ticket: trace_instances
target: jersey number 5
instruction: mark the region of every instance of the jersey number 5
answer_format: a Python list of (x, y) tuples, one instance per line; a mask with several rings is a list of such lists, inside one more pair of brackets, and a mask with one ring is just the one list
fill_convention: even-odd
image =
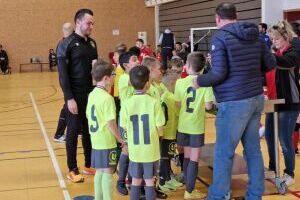
[(188, 87), (187, 90), (187, 94), (193, 93), (192, 94), (192, 96), (187, 98), (186, 101), (186, 112), (191, 113), (193, 113), (194, 109), (192, 108), (190, 108), (190, 103), (194, 102), (196, 97), (196, 92), (195, 88), (191, 87)]
[[(140, 143), (140, 134), (139, 136), (140, 131), (139, 122), (139, 116), (137, 115), (132, 115), (130, 118), (131, 121), (133, 126), (133, 133), (134, 143), (135, 145), (139, 145)], [(149, 121), (149, 115), (147, 114), (143, 114), (145, 115), (141, 115), (141, 120), (143, 124), (144, 142), (144, 144), (150, 144), (150, 138)]]
[(99, 126), (97, 118), (95, 114), (95, 105), (92, 105), (91, 110), (91, 118), (94, 123), (95, 121), (95, 126), (91, 125), (90, 126), (90, 132), (93, 133), (97, 132), (97, 131), (99, 128)]

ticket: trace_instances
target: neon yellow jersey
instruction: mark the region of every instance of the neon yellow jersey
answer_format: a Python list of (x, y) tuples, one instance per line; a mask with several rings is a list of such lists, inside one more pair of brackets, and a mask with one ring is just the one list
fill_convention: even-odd
[(134, 89), (129, 83), (129, 75), (126, 73), (125, 73), (121, 75), (119, 81), (118, 87), (119, 97), (121, 101), (121, 106), (123, 101), (124, 101), (133, 95), (134, 91)]
[(178, 131), (179, 132), (187, 134), (203, 134), (205, 131), (205, 102), (209, 102), (214, 100), (213, 92), (211, 87), (201, 87), (196, 90), (193, 87), (193, 81), (196, 76), (191, 76), (191, 75), (183, 79), (178, 79), (176, 83), (175, 90), (175, 100), (181, 103), (181, 107), (179, 112)]
[(116, 75), (114, 81), (114, 97), (118, 97), (119, 95), (119, 86), (118, 88), (119, 80), (121, 75), (124, 74), (124, 71), (120, 65), (119, 64), (116, 68)]
[(159, 100), (161, 100), (161, 96), (164, 92), (168, 91), (168, 90), (163, 83), (160, 83), (158, 84), (154, 82), (152, 83), (151, 83), (149, 88), (147, 92), (149, 95)]
[(129, 155), (129, 159), (134, 162), (140, 162), (145, 163), (152, 162), (156, 161), (160, 159), (159, 137), (157, 127), (161, 127), (165, 124), (165, 120), (163, 112), (159, 101), (152, 97), (147, 94), (138, 94), (131, 97), (125, 101), (121, 109), (122, 116), (120, 119), (121, 126), (127, 131), (127, 138)]
[(166, 123), (164, 127), (163, 135), (164, 139), (173, 140), (177, 139), (176, 138), (177, 129), (178, 123), (178, 117), (179, 111), (176, 105), (174, 94), (168, 91), (161, 96), (163, 110), (164, 110), (166, 121)]
[(88, 118), (89, 131), (91, 139), (92, 148), (101, 150), (102, 149), (110, 149), (116, 147), (116, 141), (115, 137), (108, 128), (108, 121), (116, 119), (116, 110), (114, 100), (112, 96), (108, 92), (103, 89), (96, 87), (89, 95), (87, 107), (86, 112), (87, 120)]

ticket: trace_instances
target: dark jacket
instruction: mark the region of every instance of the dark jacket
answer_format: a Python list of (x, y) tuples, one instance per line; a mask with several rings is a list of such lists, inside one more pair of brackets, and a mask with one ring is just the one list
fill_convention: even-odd
[(289, 110), (300, 110), (300, 101), (299, 97), (300, 89), (299, 80), (300, 58), (300, 40), (296, 37), (292, 42), (292, 46), (283, 52), (282, 56), (276, 55), (276, 59), (278, 68), (275, 73), (275, 78), (277, 98), (285, 99), (285, 104), (278, 107), (280, 111)]
[(65, 100), (73, 99), (75, 94), (88, 94), (93, 88), (92, 75), (91, 77), (92, 61), (98, 58), (96, 42), (92, 39), (88, 37), (86, 40), (77, 34), (73, 33), (67, 38), (59, 42), (57, 49), (57, 57), (58, 63), (59, 79), (61, 87), (63, 91)]
[(224, 26), (213, 36), (211, 49), (212, 63), (212, 67), (209, 73), (198, 76), (197, 81), (201, 88), (202, 87), (213, 86), (214, 92), (217, 102), (222, 102), (240, 100), (250, 98), (259, 95), (263, 93), (262, 86), (263, 88), (263, 73), (272, 69), (276, 64), (275, 58), (263, 41), (259, 40), (259, 33), (257, 25), (247, 22), (237, 22), (235, 23), (231, 23)]

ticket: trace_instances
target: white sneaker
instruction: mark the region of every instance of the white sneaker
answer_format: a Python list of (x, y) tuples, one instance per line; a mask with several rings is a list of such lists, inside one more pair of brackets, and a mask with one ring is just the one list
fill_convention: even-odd
[(265, 179), (275, 179), (276, 176), (275, 171), (270, 170), (266, 169), (265, 168), (264, 176), (265, 174)]
[(52, 139), (56, 142), (61, 143), (65, 143), (65, 135), (62, 135), (62, 136), (58, 138), (57, 138)]
[(285, 182), (288, 187), (294, 184), (295, 184), (295, 179), (289, 175), (285, 173), (284, 174), (282, 178)]

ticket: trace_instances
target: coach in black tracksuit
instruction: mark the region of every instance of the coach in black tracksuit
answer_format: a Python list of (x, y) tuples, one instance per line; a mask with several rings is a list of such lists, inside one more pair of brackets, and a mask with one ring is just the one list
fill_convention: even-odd
[(91, 72), (93, 61), (97, 59), (98, 56), (96, 42), (89, 37), (93, 27), (93, 14), (91, 10), (85, 9), (80, 9), (75, 16), (76, 28), (74, 33), (64, 40), (57, 48), (58, 68), (61, 87), (63, 91), (67, 113), (67, 131), (66, 138), (67, 160), (68, 167), (70, 172), (68, 176), (69, 179), (74, 182), (79, 182), (83, 181), (83, 177), (79, 178), (80, 174), (78, 170), (76, 157), (77, 151), (77, 143), (78, 133), (80, 129), (80, 123), (82, 126), (82, 143), (84, 151), (85, 161), (85, 169), (90, 168), (91, 162), (91, 143), (88, 128), (88, 124), (86, 116), (86, 110), (88, 95), (92, 90), (93, 88)]

